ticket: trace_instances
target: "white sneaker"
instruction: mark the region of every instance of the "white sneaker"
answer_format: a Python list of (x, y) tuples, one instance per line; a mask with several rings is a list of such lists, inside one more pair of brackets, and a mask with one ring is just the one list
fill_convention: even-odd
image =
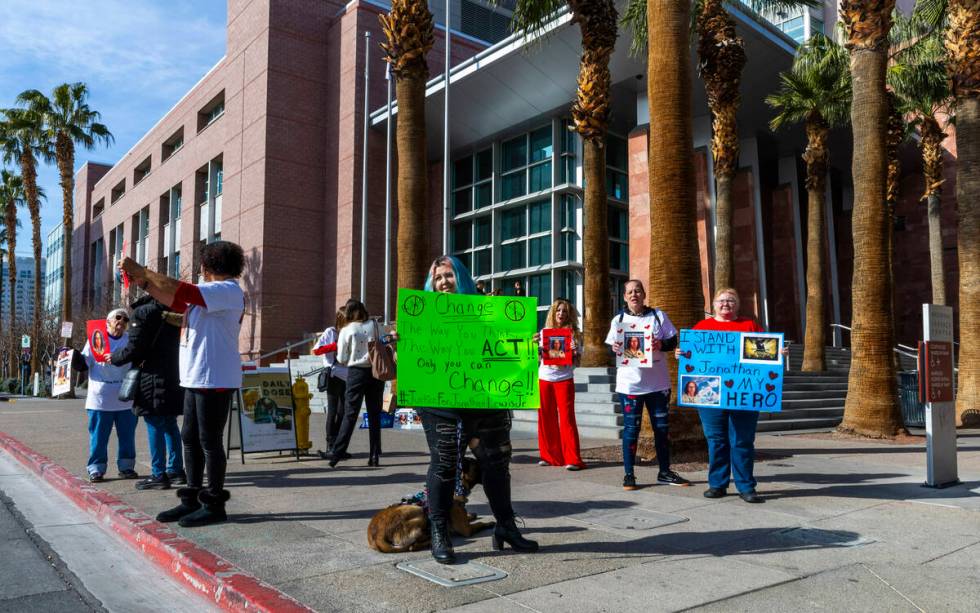
[(569, 471), (578, 471), (582, 469), (582, 467), (577, 465), (571, 464), (565, 465), (565, 469)]
[(548, 466), (550, 465), (547, 461), (541, 460), (539, 460), (538, 463), (539, 466)]

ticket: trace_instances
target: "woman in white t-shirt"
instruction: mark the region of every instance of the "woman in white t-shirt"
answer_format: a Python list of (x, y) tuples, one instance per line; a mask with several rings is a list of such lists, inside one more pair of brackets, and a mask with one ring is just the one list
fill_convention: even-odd
[[(585, 466), (580, 455), (580, 446), (575, 415), (574, 365), (544, 365), (544, 356), (563, 357), (564, 351), (572, 351), (574, 355), (573, 361), (577, 361), (580, 354), (578, 315), (573, 305), (567, 300), (560, 298), (553, 302), (547, 314), (545, 328), (564, 328), (572, 330), (571, 346), (563, 350), (558, 347), (542, 347), (542, 358), (539, 370), (540, 407), (538, 414), (538, 436), (540, 459), (539, 466), (564, 466), (568, 470), (579, 470)], [(543, 342), (544, 331), (536, 335), (536, 342)], [(552, 344), (558, 343), (556, 338)]]
[(383, 402), (384, 382), (373, 377), (368, 348), (369, 342), (383, 340), (383, 328), (370, 315), (362, 302), (351, 299), (344, 306), (346, 322), (337, 340), (337, 361), (347, 367), (345, 410), (340, 428), (330, 453), (329, 466), (334, 467), (347, 456), (347, 449), (356, 425), (362, 403), (366, 406), (369, 426), (369, 453), (368, 466), (379, 466), (381, 451), (381, 415)]
[[(326, 389), (317, 391), (326, 391), (327, 395), (326, 449), (318, 454), (322, 459), (328, 459), (332, 457), (330, 453), (339, 432), (345, 412), (346, 383), (348, 372), (347, 367), (337, 361), (337, 342), (339, 338), (339, 333), (347, 323), (345, 310), (342, 308), (337, 310), (335, 317), (335, 325), (327, 328), (315, 342), (313, 354), (322, 356), (324, 368), (328, 369), (329, 375)], [(350, 455), (345, 452), (343, 459), (349, 459)]]
[[(646, 295), (641, 280), (631, 279), (625, 283), (624, 300), (627, 306), (612, 321), (605, 343), (612, 347), (616, 358), (616, 391), (620, 396), (623, 408), (624, 424), (623, 437), (624, 477), (623, 486), (624, 490), (635, 490), (637, 486), (634, 472), (637, 444), (642, 421), (642, 413), (645, 406), (653, 426), (656, 452), (659, 466), (657, 482), (673, 485), (688, 486), (690, 482), (670, 469), (668, 415), (671, 386), (663, 352), (672, 351), (677, 345), (677, 330), (663, 311), (645, 305)], [(649, 367), (638, 367), (622, 364), (626, 351), (623, 341), (628, 331), (634, 339), (639, 332), (652, 349)]]
[[(244, 310), (244, 294), (237, 281), (244, 268), (244, 253), (239, 245), (226, 241), (217, 241), (202, 246), (200, 254), (202, 283), (196, 284), (185, 283), (147, 269), (130, 258), (119, 261), (119, 268), (152, 296), (176, 312), (184, 312), (184, 324), (181, 331), (179, 354), (180, 385), (185, 389), (182, 435), (188, 486), (177, 490), (180, 504), (157, 515), (158, 522), (177, 522), (184, 527), (202, 526), (226, 520), (225, 504), (231, 495), (224, 488), (226, 457), (222, 435), (230, 410), (232, 399), (241, 385), (242, 375), (238, 341)], [(207, 489), (203, 484), (207, 473)]]
[(129, 315), (125, 309), (119, 308), (110, 312), (106, 318), (108, 336), (107, 340), (98, 332), (105, 355), (104, 361), (99, 361), (88, 340), (80, 353), (76, 352), (73, 357), (73, 368), (80, 371), (88, 371), (89, 382), (85, 404), (88, 416), (88, 428), (90, 435), (90, 454), (87, 465), (90, 482), (102, 482), (108, 466), (108, 443), (114, 426), (118, 440), (117, 463), (120, 478), (135, 479), (139, 477), (135, 470), (135, 433), (139, 419), (132, 411), (132, 402), (119, 401), (118, 395), (124, 375), (131, 365), (112, 366), (108, 357), (111, 352), (120, 351), (128, 345), (128, 336), (125, 331), (129, 322)]

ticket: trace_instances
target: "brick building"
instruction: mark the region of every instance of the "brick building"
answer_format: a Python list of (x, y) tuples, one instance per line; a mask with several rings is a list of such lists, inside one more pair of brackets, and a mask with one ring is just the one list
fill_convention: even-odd
[[(373, 314), (383, 312), (384, 229), (387, 114), (385, 68), (377, 43), (382, 39), (377, 17), (388, 5), (374, 1), (230, 0), (225, 56), (114, 166), (86, 163), (76, 175), (72, 292), (78, 305), (125, 299), (108, 268), (124, 252), (157, 269), (193, 280), (197, 246), (220, 237), (240, 243), (247, 253), (247, 267), (242, 282), (249, 299), (239, 347), (254, 356), (281, 346), (323, 326), (347, 297), (359, 295), (365, 32), (370, 32), (367, 231), (366, 301)], [(465, 259), (477, 277), (509, 293), (518, 279), (544, 308), (558, 295), (582, 304), (582, 160), (580, 139), (567, 129), (580, 52), (579, 31), (567, 16), (559, 17), (544, 40), (532, 43), (506, 36), (507, 7), (490, 9), (480, 0), (453, 0), (453, 71), (450, 83), (451, 193), (448, 224), (449, 250)], [(772, 134), (767, 126), (771, 113), (761, 100), (776, 87), (778, 73), (790, 67), (795, 41), (770, 23), (733, 8), (749, 59), (743, 84), (741, 168), (736, 183), (737, 284), (748, 312), (794, 340), (802, 339), (806, 226), (802, 128)], [(612, 125), (607, 152), (613, 302), (618, 303), (623, 281), (631, 276), (646, 278), (650, 241), (669, 234), (669, 227), (651, 231), (646, 195), (646, 72), (642, 58), (629, 57), (627, 34), (622, 35), (611, 63), (614, 87)], [(922, 181), (910, 151), (896, 230), (900, 340), (907, 343), (918, 336), (918, 304), (930, 300), (925, 207), (917, 203)], [(850, 323), (850, 135), (843, 129), (831, 141), (833, 166), (827, 195), (832, 217), (829, 234), (830, 322)], [(430, 165), (430, 251), (435, 257), (443, 243), (442, 141), (444, 30), (440, 25), (432, 54), (426, 111)], [(701, 253), (706, 294), (712, 259), (713, 179), (708, 144), (710, 121), (703, 90), (695, 79), (695, 165), (698, 171)], [(944, 197), (949, 270), (955, 269), (952, 163)]]

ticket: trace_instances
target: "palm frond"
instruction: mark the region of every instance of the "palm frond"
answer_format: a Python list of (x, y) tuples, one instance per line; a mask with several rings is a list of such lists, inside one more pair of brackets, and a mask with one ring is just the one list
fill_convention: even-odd
[[(569, 3), (563, 0), (517, 0), (513, 10), (510, 25), (511, 31), (528, 38), (536, 37), (543, 33), (545, 27), (559, 15), (562, 11), (568, 7)], [(497, 4), (498, 0), (493, 0), (490, 4)]]
[(812, 114), (819, 114), (829, 126), (837, 126), (846, 122), (849, 115), (851, 88), (848, 54), (843, 47), (821, 34), (816, 34), (801, 47), (790, 70), (780, 74), (780, 90), (766, 97), (766, 103), (778, 111), (770, 123), (772, 129), (777, 130), (787, 125), (803, 122)]

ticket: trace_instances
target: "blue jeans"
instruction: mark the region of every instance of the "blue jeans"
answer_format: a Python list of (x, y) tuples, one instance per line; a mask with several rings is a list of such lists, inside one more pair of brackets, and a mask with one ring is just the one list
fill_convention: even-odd
[(103, 411), (88, 409), (88, 428), (90, 435), (90, 454), (87, 464), (88, 474), (106, 474), (108, 459), (108, 443), (113, 427), (115, 427), (118, 440), (117, 465), (119, 471), (133, 470), (135, 466), (135, 433), (139, 418), (129, 410), (115, 411)]
[(664, 390), (640, 395), (632, 395), (620, 394), (624, 415), (623, 446), (624, 468), (626, 474), (633, 474), (638, 440), (642, 421), (643, 407), (646, 406), (654, 431), (655, 446), (660, 472), (667, 472), (670, 468), (668, 416), (668, 407), (670, 395), (670, 390)]
[(183, 462), (181, 438), (176, 416), (144, 416), (147, 430), (152, 472), (153, 477), (159, 477), (165, 473), (183, 473)]
[(705, 409), (698, 409), (708, 446), (709, 456), (709, 487), (723, 489), (727, 488), (732, 474), (738, 491), (743, 493), (756, 490), (756, 481), (753, 475), (754, 459), (754, 442), (759, 415), (758, 411)]

